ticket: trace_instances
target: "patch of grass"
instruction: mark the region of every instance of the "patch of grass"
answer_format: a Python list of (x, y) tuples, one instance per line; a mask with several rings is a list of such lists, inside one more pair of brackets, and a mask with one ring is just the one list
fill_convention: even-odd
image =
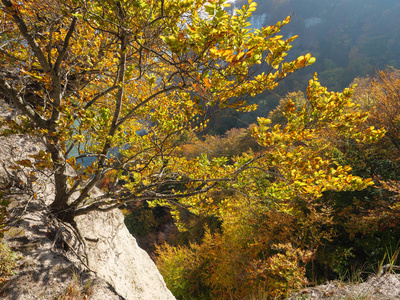
[[(4, 199), (3, 200), (4, 192), (0, 190), (0, 242), (3, 237), (4, 233), (6, 230), (6, 222), (8, 217), (8, 213), (7, 208), (11, 201)], [(3, 188), (1, 185), (0, 188)]]
[[(393, 250), (391, 244), (389, 248), (386, 247), (386, 251), (383, 258), (378, 264), (376, 272), (377, 276), (381, 276), (385, 273), (395, 273), (395, 270), (399, 270), (400, 268), (397, 264), (399, 259), (400, 249), (399, 244), (399, 242)], [(383, 263), (388, 262), (385, 264)]]
[(93, 283), (90, 279), (86, 284), (82, 283), (82, 281), (80, 277), (80, 274), (75, 270), (73, 270), (72, 273), (73, 278), (73, 282), (67, 287), (66, 288), (56, 299), (59, 300), (86, 300), (91, 293), (92, 295), (93, 289), (92, 285)]
[(15, 253), (11, 251), (5, 242), (1, 242), (0, 245), (0, 287), (6, 282), (8, 281), (11, 276), (15, 274), (16, 264), (18, 257)]
[(368, 296), (366, 295), (359, 295), (355, 296), (347, 296), (342, 300), (366, 300)]
[(341, 282), (351, 284), (356, 284), (364, 282), (364, 279), (368, 273), (368, 266), (365, 264), (361, 265), (353, 265), (349, 268), (351, 269), (346, 270), (338, 275), (338, 280)]

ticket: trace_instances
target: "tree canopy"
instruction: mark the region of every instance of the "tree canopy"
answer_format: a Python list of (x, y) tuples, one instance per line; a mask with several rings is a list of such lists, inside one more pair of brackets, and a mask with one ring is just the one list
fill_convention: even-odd
[[(55, 179), (55, 199), (52, 205), (55, 211), (66, 210), (73, 214), (81, 214), (94, 209), (110, 209), (126, 202), (159, 199), (171, 200), (205, 192), (216, 183), (217, 173), (206, 180), (192, 176), (192, 169), (198, 164), (174, 155), (174, 142), (183, 130), (199, 130), (206, 125), (211, 110), (233, 107), (240, 110), (251, 110), (256, 107), (247, 105), (243, 98), (276, 87), (279, 81), (300, 68), (312, 63), (314, 59), (308, 54), (293, 61), (283, 62), (294, 36), (286, 40), (278, 34), (281, 27), (290, 22), (289, 17), (275, 25), (251, 32), (248, 20), (257, 5), (251, 1), (232, 16), (223, 9), (230, 4), (221, 1), (28, 1), (22, 5), (17, 2), (3, 0), (1, 10), (1, 64), (0, 95), (22, 111), (18, 121), (9, 121), (3, 134), (28, 133), (42, 137), (47, 150), (38, 153), (33, 162), (23, 161), (18, 164), (52, 169)], [(86, 202), (91, 190), (108, 171), (115, 170), (115, 184), (102, 197)], [(186, 192), (178, 193), (167, 187), (183, 183)], [(267, 73), (257, 73), (258, 66), (269, 65)], [(91, 157), (90, 166), (79, 163), (79, 159)], [(72, 176), (68, 175), (67, 166), (73, 167), (77, 173)], [(77, 191), (79, 195), (72, 202), (71, 197)], [(117, 147), (121, 155), (115, 155)]]
[[(270, 119), (259, 118), (259, 125), (253, 128), (253, 135), (263, 150), (258, 153), (247, 152), (229, 162), (223, 157), (185, 157), (179, 150), (179, 141), (185, 131), (195, 132), (205, 127), (212, 111), (229, 107), (242, 111), (256, 109), (246, 104), (245, 97), (276, 87), (281, 79), (314, 61), (310, 54), (285, 63), (284, 58), (295, 36), (286, 40), (278, 34), (280, 29), (290, 21), (290, 17), (274, 25), (250, 31), (248, 20), (257, 5), (252, 2), (230, 15), (224, 9), (228, 4), (223, 1), (60, 1), (56, 2), (30, 1), (21, 5), (8, 0), (2, 0), (1, 64), (0, 95), (22, 112), (17, 119), (5, 120), (2, 134), (28, 133), (40, 137), (46, 148), (30, 160), (16, 161), (19, 167), (49, 168), (54, 175), (55, 198), (51, 206), (56, 213), (62, 212), (70, 217), (94, 210), (111, 210), (127, 202), (157, 200), (176, 207), (182, 205), (199, 214), (205, 206), (210, 213), (218, 213), (219, 206), (207, 206), (203, 195), (213, 189), (229, 189), (278, 204), (284, 212), (287, 199), (304, 195), (318, 198), (324, 190), (360, 189), (368, 185), (369, 181), (350, 175), (351, 168), (341, 166), (321, 154), (319, 141), (322, 136), (335, 132), (336, 136), (359, 141), (375, 141), (383, 132), (372, 127), (362, 131), (359, 126), (368, 118), (366, 113), (346, 111), (353, 106), (351, 101), (352, 89), (347, 89), (342, 93), (329, 92), (320, 85), (316, 77), (309, 83), (307, 104), (297, 109), (291, 100), (285, 106), (286, 126), (269, 127)], [(91, 191), (106, 174), (112, 181), (103, 195), (91, 198)], [(268, 72), (256, 72), (265, 64)], [(86, 163), (79, 162), (85, 157)]]

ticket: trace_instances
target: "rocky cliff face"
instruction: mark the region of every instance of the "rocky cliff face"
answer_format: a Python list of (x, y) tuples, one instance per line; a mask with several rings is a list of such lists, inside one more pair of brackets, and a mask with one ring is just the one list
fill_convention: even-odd
[(166, 300), (171, 299), (175, 299), (167, 288), (163, 280), (154, 263), (145, 251), (139, 248), (135, 240), (131, 235), (125, 226), (122, 214), (118, 209), (107, 213), (92, 212), (87, 215), (76, 218), (77, 226), (82, 237), (86, 241), (88, 266), (92, 270), (96, 272), (98, 276), (104, 279), (111, 284), (120, 295), (127, 299), (143, 300), (152, 299)]
[[(0, 295), (6, 299), (96, 299), (100, 300), (129, 299), (136, 300), (175, 299), (166, 286), (154, 263), (144, 250), (139, 248), (135, 240), (124, 225), (122, 213), (118, 210), (104, 213), (94, 212), (76, 218), (76, 228), (53, 218), (46, 206), (51, 203), (54, 190), (50, 174), (43, 173), (31, 176), (28, 170), (12, 171), (7, 168), (13, 160), (29, 159), (29, 155), (40, 149), (40, 144), (27, 137), (11, 137), (0, 137), (0, 187), (6, 191), (6, 196), (11, 202), (10, 208), (11, 222), (4, 239), (19, 256), (17, 272), (8, 283), (0, 288)], [(4, 109), (4, 104), (0, 103), (0, 117), (9, 117), (12, 113)]]

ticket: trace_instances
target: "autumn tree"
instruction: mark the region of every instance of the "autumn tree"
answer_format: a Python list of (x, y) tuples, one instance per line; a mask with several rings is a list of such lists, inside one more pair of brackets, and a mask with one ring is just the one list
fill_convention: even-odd
[[(320, 264), (325, 264), (325, 269), (343, 272), (346, 267), (356, 264), (371, 266), (383, 260), (389, 249), (397, 247), (399, 235), (398, 225), (400, 221), (399, 214), (399, 182), (400, 178), (397, 145), (399, 136), (398, 125), (399, 108), (398, 101), (399, 79), (399, 71), (392, 68), (386, 70), (377, 70), (376, 74), (363, 78), (356, 78), (353, 83), (357, 84), (353, 97), (354, 102), (358, 104), (361, 110), (369, 113), (368, 119), (360, 127), (374, 126), (378, 128), (385, 128), (387, 134), (376, 144), (360, 144), (349, 141), (342, 143), (336, 143), (335, 147), (341, 150), (335, 158), (342, 163), (352, 165), (353, 173), (365, 178), (373, 178), (375, 184), (367, 189), (355, 192), (327, 193), (324, 197), (324, 201), (333, 207), (333, 221), (337, 235), (328, 246), (319, 249), (318, 259)], [(342, 260), (338, 259), (341, 252)], [(343, 257), (346, 252), (348, 257)]]
[[(256, 108), (245, 104), (244, 98), (276, 87), (281, 79), (315, 60), (308, 54), (290, 62), (283, 62), (294, 36), (286, 40), (277, 33), (290, 21), (289, 17), (275, 25), (251, 32), (248, 21), (257, 4), (252, 2), (230, 15), (223, 8), (229, 6), (224, 0), (97, 1), (71, 0), (18, 2), (10, 0), (1, 0), (0, 16), (2, 22), (0, 36), (1, 47), (0, 96), (21, 111), (18, 120), (4, 120), (2, 134), (26, 133), (40, 137), (46, 148), (30, 160), (17, 161), (20, 166), (51, 170), (54, 176), (55, 197), (51, 207), (54, 212), (71, 216), (81, 215), (93, 210), (109, 210), (128, 202), (161, 199), (170, 201), (210, 191), (222, 177), (226, 182), (232, 170), (211, 174), (212, 170), (205, 168), (205, 175), (191, 170), (201, 167), (197, 159), (190, 160), (174, 155), (175, 139), (183, 130), (198, 130), (207, 125), (207, 110), (230, 107), (244, 111)], [(115, 170), (115, 181), (103, 195), (90, 199), (92, 190), (108, 170)], [(260, 65), (267, 65), (268, 72), (257, 74)]]
[(386, 136), (397, 151), (400, 151), (400, 75), (400, 71), (395, 69), (385, 70), (386, 71), (379, 70), (376, 76), (369, 80), (370, 86), (370, 92), (362, 94), (363, 102), (370, 107), (370, 116), (369, 121), (379, 127), (384, 127), (387, 131)]
[[(341, 151), (336, 145), (350, 141), (355, 144), (377, 141), (385, 132), (370, 126), (364, 126), (368, 113), (363, 111), (352, 102), (354, 87), (346, 89), (341, 93), (328, 91), (315, 76), (310, 82), (306, 94), (292, 92), (280, 104), (282, 118), (276, 118), (278, 125), (266, 118), (258, 118), (258, 126), (253, 126), (251, 130), (260, 147), (235, 156), (230, 166), (235, 177), (231, 183), (219, 186), (211, 193), (198, 195), (182, 200), (197, 214), (218, 216), (222, 224), (220, 230), (213, 233), (208, 231), (202, 242), (179, 247), (166, 246), (159, 249), (158, 265), (170, 288), (183, 296), (196, 295), (200, 300), (207, 291), (212, 299), (249, 299), (253, 297), (283, 297), (306, 282), (305, 269), (306, 263), (314, 260), (318, 249), (334, 239), (336, 233), (334, 229), (335, 207), (323, 195), (327, 193), (361, 190), (373, 184), (371, 178), (362, 178), (351, 174), (351, 165), (341, 165), (332, 150)], [(217, 164), (203, 156), (197, 172), (210, 168), (215, 173), (221, 172)], [(270, 116), (277, 116), (278, 110)]]
[(299, 109), (305, 104), (306, 104), (306, 101), (304, 93), (300, 91), (296, 92), (293, 92), (289, 93), (283, 98), (281, 98), (277, 106), (274, 110), (270, 111), (268, 117), (271, 120), (271, 124), (275, 125), (279, 124), (283, 126), (284, 124), (285, 126), (287, 121), (284, 114), (285, 110), (286, 104), (290, 101), (294, 103), (296, 108)]

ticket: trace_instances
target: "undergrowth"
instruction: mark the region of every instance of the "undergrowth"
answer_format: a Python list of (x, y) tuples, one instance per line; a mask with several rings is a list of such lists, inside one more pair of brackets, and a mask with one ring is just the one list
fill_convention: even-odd
[(16, 264), (17, 258), (18, 258), (16, 254), (10, 250), (6, 243), (2, 242), (0, 242), (0, 287), (6, 282), (8, 281), (11, 276), (15, 274)]
[(7, 208), (9, 204), (9, 201), (3, 198), (4, 193), (0, 190), (0, 287), (6, 282), (7, 282), (12, 275), (15, 274), (17, 255), (8, 248), (7, 244), (3, 240), (3, 235), (6, 230), (6, 226), (8, 215)]
[(67, 286), (63, 292), (55, 299), (58, 300), (86, 300), (93, 292), (93, 282), (90, 280), (85, 283), (82, 282), (80, 275), (76, 270), (73, 270), (72, 274), (73, 278), (73, 282)]

